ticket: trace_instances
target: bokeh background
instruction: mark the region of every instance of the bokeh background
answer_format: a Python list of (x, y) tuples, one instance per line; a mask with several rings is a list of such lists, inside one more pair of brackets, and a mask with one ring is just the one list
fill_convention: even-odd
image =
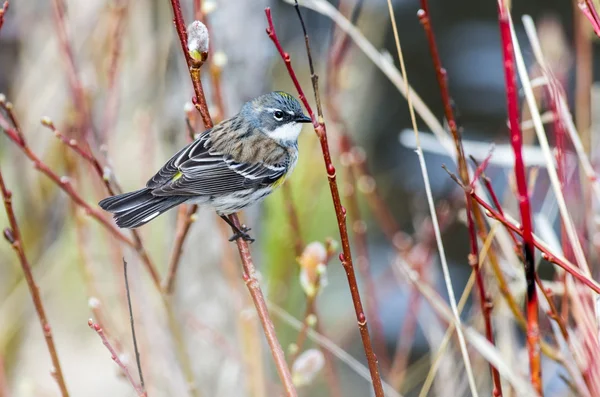
[[(235, 245), (225, 240), (227, 232), (210, 209), (200, 209), (187, 240), (168, 311), (134, 251), (119, 243), (37, 170), (13, 142), (0, 137), (0, 167), (13, 194), (15, 211), (23, 233), (24, 244), (48, 312), (65, 378), (72, 396), (134, 396), (134, 392), (87, 321), (99, 311), (105, 316), (105, 327), (137, 378), (126, 310), (121, 257), (128, 261), (144, 373), (149, 396), (213, 396), (280, 395), (277, 378), (243, 282)], [(31, 148), (57, 173), (68, 177), (91, 206), (106, 195), (102, 182), (90, 167), (42, 126), (39, 119), (47, 115), (68, 138), (84, 140), (126, 191), (138, 188), (187, 140), (186, 109), (199, 133), (201, 122), (188, 109), (193, 92), (173, 24), (170, 2), (165, 0), (12, 0), (0, 33), (0, 91), (10, 100)], [(410, 349), (404, 351), (399, 392), (417, 396), (447, 325), (391, 268), (399, 256), (410, 262), (446, 298), (417, 158), (404, 131), (411, 127), (407, 104), (395, 87), (352, 43), (339, 70), (337, 91), (329, 100), (341, 115), (341, 123), (329, 123), (330, 143), (338, 170), (343, 199), (352, 194), (358, 198), (360, 217), (348, 214), (353, 240), (366, 232), (368, 256), (356, 256), (357, 267), (368, 263), (375, 288), (361, 290), (364, 299), (376, 301), (377, 312), (366, 315), (380, 319), (383, 342), (391, 358), (404, 337)], [(282, 45), (289, 51), (305, 90), (310, 93), (310, 79), (300, 26), (293, 7), (277, 0), (202, 1), (210, 29), (211, 54), (202, 74), (213, 117), (232, 116), (246, 100), (274, 89), (296, 93), (286, 71), (265, 31), (264, 7), (271, 6)], [(340, 240), (318, 141), (308, 126), (300, 140), (301, 160), (285, 191), (280, 190), (243, 215), (257, 241), (251, 247), (267, 299), (302, 321), (306, 305), (295, 244)], [(496, 4), (494, 0), (430, 0), (431, 19), (466, 141), (483, 143), (467, 153), (483, 160), (488, 143), (495, 142), (499, 151), (508, 141), (504, 83)], [(512, 13), (527, 62), (534, 69), (532, 54), (520, 24), (520, 15), (529, 14), (536, 20), (546, 54), (552, 54), (552, 69), (563, 84), (585, 144), (593, 159), (597, 142), (591, 119), (596, 51), (590, 28), (571, 0), (513, 1)], [(0, 243), (0, 396), (58, 396), (45, 343), (19, 263), (9, 245)], [(467, 260), (469, 249), (462, 192), (440, 167), (444, 163), (454, 169), (453, 160), (424, 139), (424, 148), (456, 294), (460, 295), (470, 271)], [(335, 256), (327, 266), (327, 282), (317, 300), (319, 325), (324, 334), (360, 362), (365, 362), (344, 270)], [(410, 83), (441, 120), (443, 111), (425, 35), (416, 14), (420, 6), (417, 0), (393, 1)], [(369, 41), (397, 61), (386, 1), (365, 0), (357, 25)], [(173, 210), (140, 229), (144, 243), (162, 276), (166, 274), (179, 211)], [(328, 60), (336, 33), (330, 19), (303, 8), (321, 84), (328, 84)], [(469, 395), (456, 343), (445, 357), (429, 396)], [(507, 325), (511, 347), (505, 359), (526, 378), (528, 370), (522, 335), (499, 303), (494, 323)], [(487, 172), (510, 212), (519, 215), (511, 189), (512, 165), (495, 156)], [(546, 197), (550, 186), (542, 165), (532, 196), (534, 212), (543, 213), (551, 231), (559, 233), (555, 204)], [(57, 25), (63, 19), (77, 76), (89, 114), (90, 131), (80, 129), (82, 116), (73, 95), (69, 57), (61, 47)], [(344, 396), (370, 396), (370, 385), (349, 366), (334, 358)], [(546, 395), (561, 396), (574, 395), (559, 365), (544, 358)], [(370, 198), (376, 188), (390, 222), (398, 227), (391, 241), (378, 221)], [(304, 396), (330, 396), (323, 369), (299, 392)], [(567, 200), (577, 223), (587, 216), (576, 177)], [(277, 336), (286, 350), (296, 339), (299, 331), (274, 314)], [(364, 157), (367, 174), (358, 174), (356, 186), (348, 183), (343, 163)], [(490, 393), (489, 371), (484, 359), (472, 353), (483, 396)], [(517, 265), (506, 269), (516, 295), (523, 294), (523, 279)], [(356, 144), (351, 160), (341, 155), (340, 134), (347, 132)], [(464, 317), (481, 329), (478, 305), (467, 304)], [(222, 108), (215, 105), (215, 71), (219, 70)], [(182, 0), (186, 22), (193, 20), (192, 0)], [(290, 225), (289, 205), (297, 211), (300, 233)], [(356, 2), (348, 0), (339, 5), (347, 16)], [(525, 131), (526, 144), (536, 145), (532, 131)], [(592, 247), (593, 230), (581, 237)], [(195, 382), (186, 380), (186, 361)], [(4, 212), (0, 212), (0, 226), (8, 225)], [(543, 270), (543, 277), (553, 278), (552, 270)], [(542, 323), (542, 332), (549, 332), (548, 321)], [(332, 112), (326, 102), (325, 121)], [(309, 340), (303, 349), (317, 346)]]

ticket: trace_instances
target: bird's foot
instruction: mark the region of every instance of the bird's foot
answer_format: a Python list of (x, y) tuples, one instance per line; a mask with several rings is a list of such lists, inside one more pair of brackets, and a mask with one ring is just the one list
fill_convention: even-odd
[(251, 229), (244, 225), (242, 225), (240, 229), (235, 232), (228, 240), (232, 242), (240, 238), (241, 238), (245, 241), (252, 243), (255, 241), (248, 233)]

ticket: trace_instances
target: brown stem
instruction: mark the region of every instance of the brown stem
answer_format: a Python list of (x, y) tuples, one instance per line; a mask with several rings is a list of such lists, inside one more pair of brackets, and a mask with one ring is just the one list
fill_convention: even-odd
[[(461, 137), (455, 117), (449, 90), (446, 71), (441, 64), (434, 33), (429, 16), (427, 0), (421, 0), (421, 9), (418, 13), (419, 19), (425, 30), (443, 104), (445, 116), (455, 144), (459, 173), (463, 184), (469, 184), (469, 175)], [(495, 345), (491, 319), (491, 301), (487, 294), (483, 277), (480, 270), (476, 227), (474, 222), (473, 203), (467, 192), (465, 198), (467, 213), (467, 222), (470, 244), (470, 253), (468, 259), (469, 265), (474, 269), (480, 304), (485, 326), (486, 337), (490, 343)], [(498, 370), (490, 364), (493, 383), (493, 396), (502, 396), (500, 376)]]
[[(86, 141), (90, 138), (92, 128), (92, 124), (90, 112), (75, 60), (72, 47), (68, 37), (65, 21), (66, 7), (64, 0), (53, 0), (52, 2), (54, 19), (56, 27), (61, 52), (65, 62), (66, 70), (72, 97), (74, 102), (74, 106), (78, 114), (78, 118), (77, 125), (82, 136)], [(97, 137), (91, 136), (95, 139)]]
[[(284, 354), (275, 332), (274, 326), (270, 318), (265, 300), (255, 275), (255, 269), (247, 241), (240, 238), (236, 240), (244, 271), (243, 276), (252, 298), (263, 327), (280, 378), (288, 396), (296, 396), (297, 393), (293, 384), (290, 371), (286, 364)], [(187, 49), (187, 34), (179, 0), (171, 0), (174, 17), (174, 21), (187, 64), (190, 69), (190, 74), (195, 94), (193, 101), (196, 108), (201, 114), (205, 126), (208, 130), (213, 126), (200, 78), (200, 71), (203, 61), (198, 61), (192, 58)], [(237, 214), (228, 216), (238, 230), (241, 226)]]
[(33, 163), (36, 170), (47, 176), (51, 180), (69, 196), (78, 206), (82, 207), (86, 214), (98, 221), (101, 225), (115, 237), (126, 244), (135, 249), (140, 256), (152, 279), (156, 287), (160, 289), (160, 279), (157, 271), (140, 241), (138, 236), (135, 232), (133, 241), (126, 236), (110, 222), (98, 208), (90, 206), (73, 187), (68, 177), (60, 177), (49, 168), (31, 149), (24, 140), (20, 138), (20, 132), (13, 127), (0, 114), (0, 128), (3, 129), (8, 138), (12, 140)]
[(40, 295), (39, 288), (34, 279), (31, 267), (26, 256), (20, 231), (12, 205), (12, 194), (6, 187), (1, 171), (0, 172), (0, 192), (3, 198), (5, 210), (7, 215), (10, 227), (4, 229), (4, 238), (9, 242), (16, 253), (19, 259), (40, 323), (51, 359), (53, 368), (51, 372), (58, 384), (62, 396), (67, 397), (69, 396), (54, 341), (51, 327), (47, 318), (43, 303)]
[(110, 353), (113, 360), (121, 369), (125, 375), (127, 379), (134, 389), (139, 397), (147, 397), (147, 393), (144, 391), (143, 387), (135, 382), (127, 366), (123, 363), (119, 357), (119, 355), (115, 349), (111, 344), (105, 334), (102, 328), (96, 323), (94, 323), (92, 319), (88, 320), (88, 325), (92, 330), (96, 332), (101, 339), (104, 345)]
[[(241, 238), (237, 238), (236, 242), (242, 263), (243, 271), (243, 279), (250, 293), (260, 320), (275, 363), (277, 371), (286, 391), (286, 395), (291, 396), (297, 396), (290, 372), (285, 360), (285, 355), (277, 338), (274, 326), (268, 312), (268, 308), (256, 277), (256, 272), (247, 242)], [(237, 214), (233, 214), (228, 217), (238, 230), (242, 230), (242, 226), (239, 220)]]
[[(340, 254), (340, 260), (346, 272), (360, 333), (369, 367), (371, 377), (376, 397), (384, 397), (383, 389), (376, 357), (373, 350), (366, 318), (362, 304), (354, 270), (346, 222), (346, 210), (342, 205), (336, 179), (336, 171), (332, 162), (327, 139), (327, 135), (318, 92), (318, 80), (313, 67), (307, 35), (305, 34), (306, 41), (314, 93), (318, 111), (316, 116), (307, 100), (299, 83), (291, 63), (290, 56), (283, 49), (276, 34), (271, 14), (270, 8), (265, 8), (268, 25), (267, 33), (284, 61), (289, 74), (304, 105), (313, 121), (313, 126), (320, 142), (331, 193), (336, 215), (343, 253)], [(299, 18), (304, 28), (304, 23), (298, 10)]]

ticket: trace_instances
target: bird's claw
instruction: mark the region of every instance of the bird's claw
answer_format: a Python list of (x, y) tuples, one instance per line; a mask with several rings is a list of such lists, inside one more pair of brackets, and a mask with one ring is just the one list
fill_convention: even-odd
[(235, 233), (229, 239), (230, 242), (232, 242), (240, 238), (241, 238), (245, 241), (246, 241), (252, 244), (255, 240), (247, 233), (252, 229), (244, 225), (242, 225), (239, 231)]

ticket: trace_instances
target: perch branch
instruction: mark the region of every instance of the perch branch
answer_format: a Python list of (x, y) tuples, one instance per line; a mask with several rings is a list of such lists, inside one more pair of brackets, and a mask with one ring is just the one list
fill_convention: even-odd
[[(331, 193), (336, 215), (343, 251), (340, 255), (340, 260), (346, 272), (360, 333), (369, 367), (374, 390), (377, 397), (384, 396), (376, 355), (374, 354), (366, 318), (362, 304), (354, 270), (346, 222), (346, 210), (342, 205), (336, 179), (336, 171), (332, 162), (327, 139), (326, 128), (322, 113), (320, 98), (318, 92), (318, 78), (315, 74), (307, 36), (305, 37), (313, 87), (318, 113), (315, 115), (303, 92), (291, 63), (290, 56), (283, 49), (275, 31), (270, 8), (266, 8), (265, 12), (268, 24), (267, 33), (269, 37), (273, 42), (283, 60), (300, 98), (312, 120), (313, 126), (320, 142)], [(304, 23), (298, 10), (299, 17), (304, 30)]]

